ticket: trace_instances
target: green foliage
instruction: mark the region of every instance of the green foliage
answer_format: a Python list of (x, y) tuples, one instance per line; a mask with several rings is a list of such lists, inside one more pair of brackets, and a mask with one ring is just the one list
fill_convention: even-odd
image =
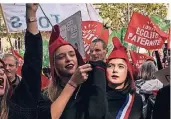
[(129, 49), (132, 50), (137, 51), (137, 47), (131, 44), (124, 41), (124, 37), (126, 33), (127, 27), (130, 19), (133, 12), (138, 12), (144, 15), (148, 15), (152, 20), (152, 21), (158, 25), (160, 29), (164, 31), (168, 31), (170, 24), (165, 22), (165, 20), (164, 20), (167, 14), (167, 9), (166, 4), (162, 3), (156, 4), (147, 3), (143, 4), (125, 3), (120, 4), (118, 3), (101, 3), (99, 4), (95, 4), (95, 6), (97, 5), (99, 9), (99, 12), (101, 16), (104, 20), (109, 19), (108, 22), (108, 23), (112, 21), (112, 23), (110, 27), (112, 29), (112, 33), (110, 35), (108, 45), (108, 51), (107, 56), (108, 56), (113, 48), (112, 42), (112, 38), (114, 37), (118, 37), (123, 45)]
[(45, 40), (44, 38), (43, 43), (43, 67), (48, 66), (49, 66), (49, 59), (48, 46), (48, 40)]
[(96, 5), (100, 6), (99, 9), (100, 12), (99, 13), (103, 19), (109, 18), (112, 22), (111, 29), (113, 30), (117, 30), (123, 28), (127, 28), (129, 21), (133, 12), (138, 12), (142, 14), (147, 15), (151, 17), (152, 16), (157, 16), (162, 19), (166, 19), (165, 18), (167, 14), (167, 9), (166, 4), (162, 3), (154, 3), (156, 4), (148, 3), (143, 4), (137, 3), (120, 3), (122, 4), (116, 3), (101, 3), (99, 4), (95, 4), (96, 7)]
[(20, 49), (19, 52), (20, 56), (24, 57), (24, 55), (25, 49)]
[[(154, 23), (156, 23), (159, 27), (161, 29), (164, 31), (167, 31), (170, 25), (171, 24), (166, 23), (165, 20), (164, 20), (167, 14), (167, 8), (165, 4), (163, 3), (152, 4), (150, 3), (141, 4), (133, 3), (99, 3), (95, 5), (99, 5), (99, 12), (102, 18), (105, 19), (109, 18), (110, 21), (108, 22), (112, 21), (111, 24), (112, 33), (111, 33), (109, 37), (108, 48), (108, 52), (107, 54), (108, 56), (113, 48), (112, 41), (113, 36), (114, 37), (118, 37), (121, 41), (122, 44), (126, 47), (128, 47), (135, 51), (137, 50), (137, 47), (128, 43), (124, 41), (124, 37), (126, 32), (129, 21), (133, 12), (138, 12), (142, 14), (150, 16), (150, 17)], [(48, 45), (48, 40), (43, 40), (43, 66), (45, 66), (49, 65)], [(0, 8), (0, 36), (7, 37), (6, 29), (2, 16), (2, 12)], [(24, 33), (13, 33), (12, 32), (11, 37), (16, 38), (20, 37), (20, 38), (24, 39)], [(49, 36), (50, 32), (44, 32), (43, 34), (42, 32), (43, 39), (47, 39), (51, 36)], [(19, 53), (22, 57), (24, 54), (24, 49), (23, 45), (22, 48), (19, 52)]]
[[(43, 67), (48, 66), (49, 66), (49, 60), (48, 47), (48, 40), (43, 40)], [(19, 50), (19, 53), (23, 58), (24, 56), (25, 49), (23, 48)]]
[(167, 32), (170, 26), (169, 22), (168, 24), (164, 19), (162, 19), (158, 16), (151, 16), (151, 20), (159, 26), (159, 27), (162, 31), (166, 31)]

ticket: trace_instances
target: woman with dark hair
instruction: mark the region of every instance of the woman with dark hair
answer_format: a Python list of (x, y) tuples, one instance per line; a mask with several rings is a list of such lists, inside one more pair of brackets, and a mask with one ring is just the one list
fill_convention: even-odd
[[(106, 74), (107, 81), (105, 84), (104, 81), (106, 79), (99, 78), (98, 82), (96, 82), (99, 90), (98, 89), (99, 93), (96, 96), (96, 101), (100, 100), (104, 98), (105, 98), (103, 102), (97, 106), (94, 107), (94, 110), (101, 108), (101, 110), (98, 110), (91, 113), (91, 117), (95, 117), (99, 116), (98, 117), (93, 119), (142, 119), (142, 100), (140, 96), (135, 92), (134, 85), (133, 75), (132, 71), (132, 67), (128, 59), (128, 57), (126, 53), (126, 48), (122, 46), (118, 38), (113, 38), (114, 49), (113, 50), (109, 56), (106, 63), (107, 63)], [(105, 90), (104, 85), (108, 86)], [(93, 108), (93, 104), (89, 107)], [(96, 90), (92, 91), (93, 92)]]
[(137, 94), (135, 92), (134, 86), (134, 82), (131, 64), (130, 63), (128, 59), (128, 57), (126, 53), (126, 48), (122, 46), (118, 38), (113, 38), (114, 49), (113, 50), (109, 56), (107, 60), (107, 67), (106, 71), (107, 79), (107, 98), (106, 96), (108, 103), (108, 110), (109, 112), (106, 118), (106, 119), (110, 119), (114, 118), (119, 119), (139, 119), (143, 117), (141, 117), (142, 107), (142, 101), (141, 97)]
[[(26, 4), (26, 9), (27, 29), (25, 35), (25, 46), (24, 63), (22, 67), (22, 78), (20, 83), (13, 89), (12, 88), (8, 79), (7, 80), (6, 72), (6, 68), (4, 63), (1, 59), (0, 62), (0, 105), (1, 103), (0, 112), (0, 119), (37, 119), (38, 113), (38, 102), (40, 95), (41, 83), (41, 79), (42, 59), (42, 40), (40, 32), (38, 30), (37, 20), (35, 19), (38, 6), (37, 4)], [(31, 16), (32, 17), (32, 21), (30, 21)], [(33, 22), (33, 16), (35, 20)]]

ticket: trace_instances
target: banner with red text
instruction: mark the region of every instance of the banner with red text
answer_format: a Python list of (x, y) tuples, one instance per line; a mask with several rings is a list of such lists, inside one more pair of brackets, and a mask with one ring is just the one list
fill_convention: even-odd
[(149, 56), (145, 54), (137, 53), (133, 51), (130, 51), (130, 53), (133, 63), (137, 66), (135, 67), (140, 68), (141, 64), (142, 64), (148, 59), (154, 60), (153, 57)]
[(160, 49), (162, 46), (164, 42), (168, 37), (168, 34), (167, 34), (159, 29), (159, 27), (151, 21), (151, 19), (147, 16), (145, 16), (141, 14), (134, 12), (131, 18), (126, 34), (124, 39), (128, 42), (140, 47), (144, 48), (148, 50), (156, 49)]

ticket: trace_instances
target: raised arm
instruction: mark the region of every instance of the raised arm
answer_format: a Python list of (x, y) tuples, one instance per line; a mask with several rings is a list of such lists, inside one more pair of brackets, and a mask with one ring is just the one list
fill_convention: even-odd
[[(36, 17), (36, 13), (38, 6), (37, 4), (26, 4), (26, 17), (27, 29), (25, 35), (25, 46), (24, 63), (22, 69), (22, 78), (20, 83), (16, 89), (15, 90), (11, 98), (14, 101), (18, 100), (19, 97), (21, 101), (22, 99), (26, 105), (30, 106), (30, 104), (34, 102), (31, 101), (38, 101), (40, 93), (41, 85), (41, 78), (42, 60), (42, 39), (41, 35), (38, 30), (38, 27)], [(16, 103), (19, 104), (19, 102)]]
[(42, 38), (40, 33), (38, 30), (38, 26), (36, 18), (36, 13), (38, 6), (38, 4), (26, 4), (26, 13), (27, 31), (25, 37), (25, 48), (24, 61), (24, 65), (22, 69), (22, 76), (23, 78), (26, 82), (29, 88), (29, 90), (33, 97), (36, 101), (38, 100), (41, 88), (41, 79), (42, 61), (43, 54), (42, 47)]

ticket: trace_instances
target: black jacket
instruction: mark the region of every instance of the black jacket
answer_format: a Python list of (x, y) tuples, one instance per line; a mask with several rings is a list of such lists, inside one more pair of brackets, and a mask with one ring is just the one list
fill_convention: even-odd
[(159, 91), (157, 95), (154, 107), (153, 114), (153, 119), (170, 119), (170, 85), (166, 86), (159, 90)]
[(25, 35), (25, 46), (24, 63), (22, 69), (22, 77), (21, 81), (18, 85), (13, 91), (11, 96), (9, 100), (8, 98), (9, 112), (9, 118), (7, 119), (37, 119), (38, 113), (38, 107), (37, 109), (38, 102), (40, 95), (41, 83), (41, 79), (42, 59), (42, 38), (40, 33), (39, 33), (36, 35), (34, 35), (30, 33), (27, 31)]
[[(93, 68), (93, 71), (90, 71), (88, 80), (84, 83), (82, 84), (80, 89), (80, 91), (78, 87), (76, 90), (69, 100), (60, 118), (61, 119), (98, 119), (99, 115), (94, 114), (95, 111), (99, 112), (103, 112), (103, 116), (105, 114), (106, 110), (105, 108), (101, 108), (101, 106), (100, 104), (105, 102), (107, 102), (103, 100), (106, 99), (101, 95), (101, 91), (103, 91), (104, 88), (105, 90), (105, 85), (103, 86), (99, 86), (100, 84), (98, 83), (102, 83), (105, 84), (105, 80), (102, 80), (102, 82), (97, 81), (99, 80), (99, 77), (103, 79), (105, 79), (105, 72), (104, 74), (105, 67), (105, 63), (99, 62), (90, 62)], [(52, 102), (45, 96), (43, 96), (43, 97), (39, 103), (40, 103), (39, 106), (43, 108), (40, 109), (42, 109), (39, 114), (39, 119), (50, 119), (50, 105)], [(97, 96), (101, 97), (99, 100)], [(101, 89), (102, 87), (103, 89)], [(100, 67), (102, 68), (99, 68)]]
[[(90, 82), (89, 87), (90, 91), (87, 101), (88, 99), (87, 109), (86, 107), (88, 113), (86, 114), (88, 115), (86, 119), (115, 119), (117, 114), (119, 110), (123, 104), (125, 100), (128, 93), (131, 93), (127, 91), (124, 91), (124, 94), (122, 91), (118, 91), (108, 88), (106, 88), (107, 86), (105, 74), (105, 66), (103, 65), (98, 65), (100, 64), (100, 61), (95, 63), (98, 64), (93, 70), (92, 75), (92, 77), (89, 77), (88, 81)], [(142, 117), (142, 110), (143, 104), (142, 106), (142, 101), (141, 97), (137, 94), (135, 92), (135, 96), (132, 108), (130, 112), (129, 119), (141, 119)], [(98, 66), (103, 67), (104, 70), (101, 70), (103, 69)], [(102, 61), (101, 63), (102, 64)]]
[[(106, 88), (106, 82), (105, 67), (106, 67), (105, 63), (101, 61), (96, 61), (98, 62), (88, 62), (92, 65), (93, 69), (89, 74), (88, 80), (84, 83), (81, 86), (80, 90), (77, 89), (71, 97), (64, 110), (60, 118), (61, 119), (114, 119), (118, 111), (122, 105), (126, 97), (126, 95), (119, 92), (118, 94), (111, 92), (109, 93), (112, 93), (113, 99), (108, 97), (109, 91), (109, 89), (107, 93)], [(142, 110), (142, 102), (141, 97), (137, 94), (135, 94), (135, 98), (131, 112), (129, 118), (132, 119), (139, 119), (141, 118)], [(48, 114), (49, 116), (49, 113), (48, 108), (51, 102), (46, 98), (47, 99), (42, 100), (45, 108), (46, 106), (46, 112), (45, 110), (42, 117), (40, 113), (41, 118), (39, 119), (49, 119)], [(118, 99), (116, 99), (116, 96), (118, 96)]]
[[(114, 90), (108, 87), (107, 94), (108, 107), (108, 113), (106, 115), (105, 119), (111, 119), (116, 118), (117, 115), (120, 109), (124, 103), (128, 94), (126, 93), (121, 92), (123, 91), (118, 90)], [(144, 118), (142, 116), (142, 109), (143, 105), (142, 104), (142, 100), (140, 96), (141, 95), (139, 95), (135, 93), (135, 96), (132, 108), (131, 107), (131, 111), (129, 115), (129, 119), (140, 119)]]

